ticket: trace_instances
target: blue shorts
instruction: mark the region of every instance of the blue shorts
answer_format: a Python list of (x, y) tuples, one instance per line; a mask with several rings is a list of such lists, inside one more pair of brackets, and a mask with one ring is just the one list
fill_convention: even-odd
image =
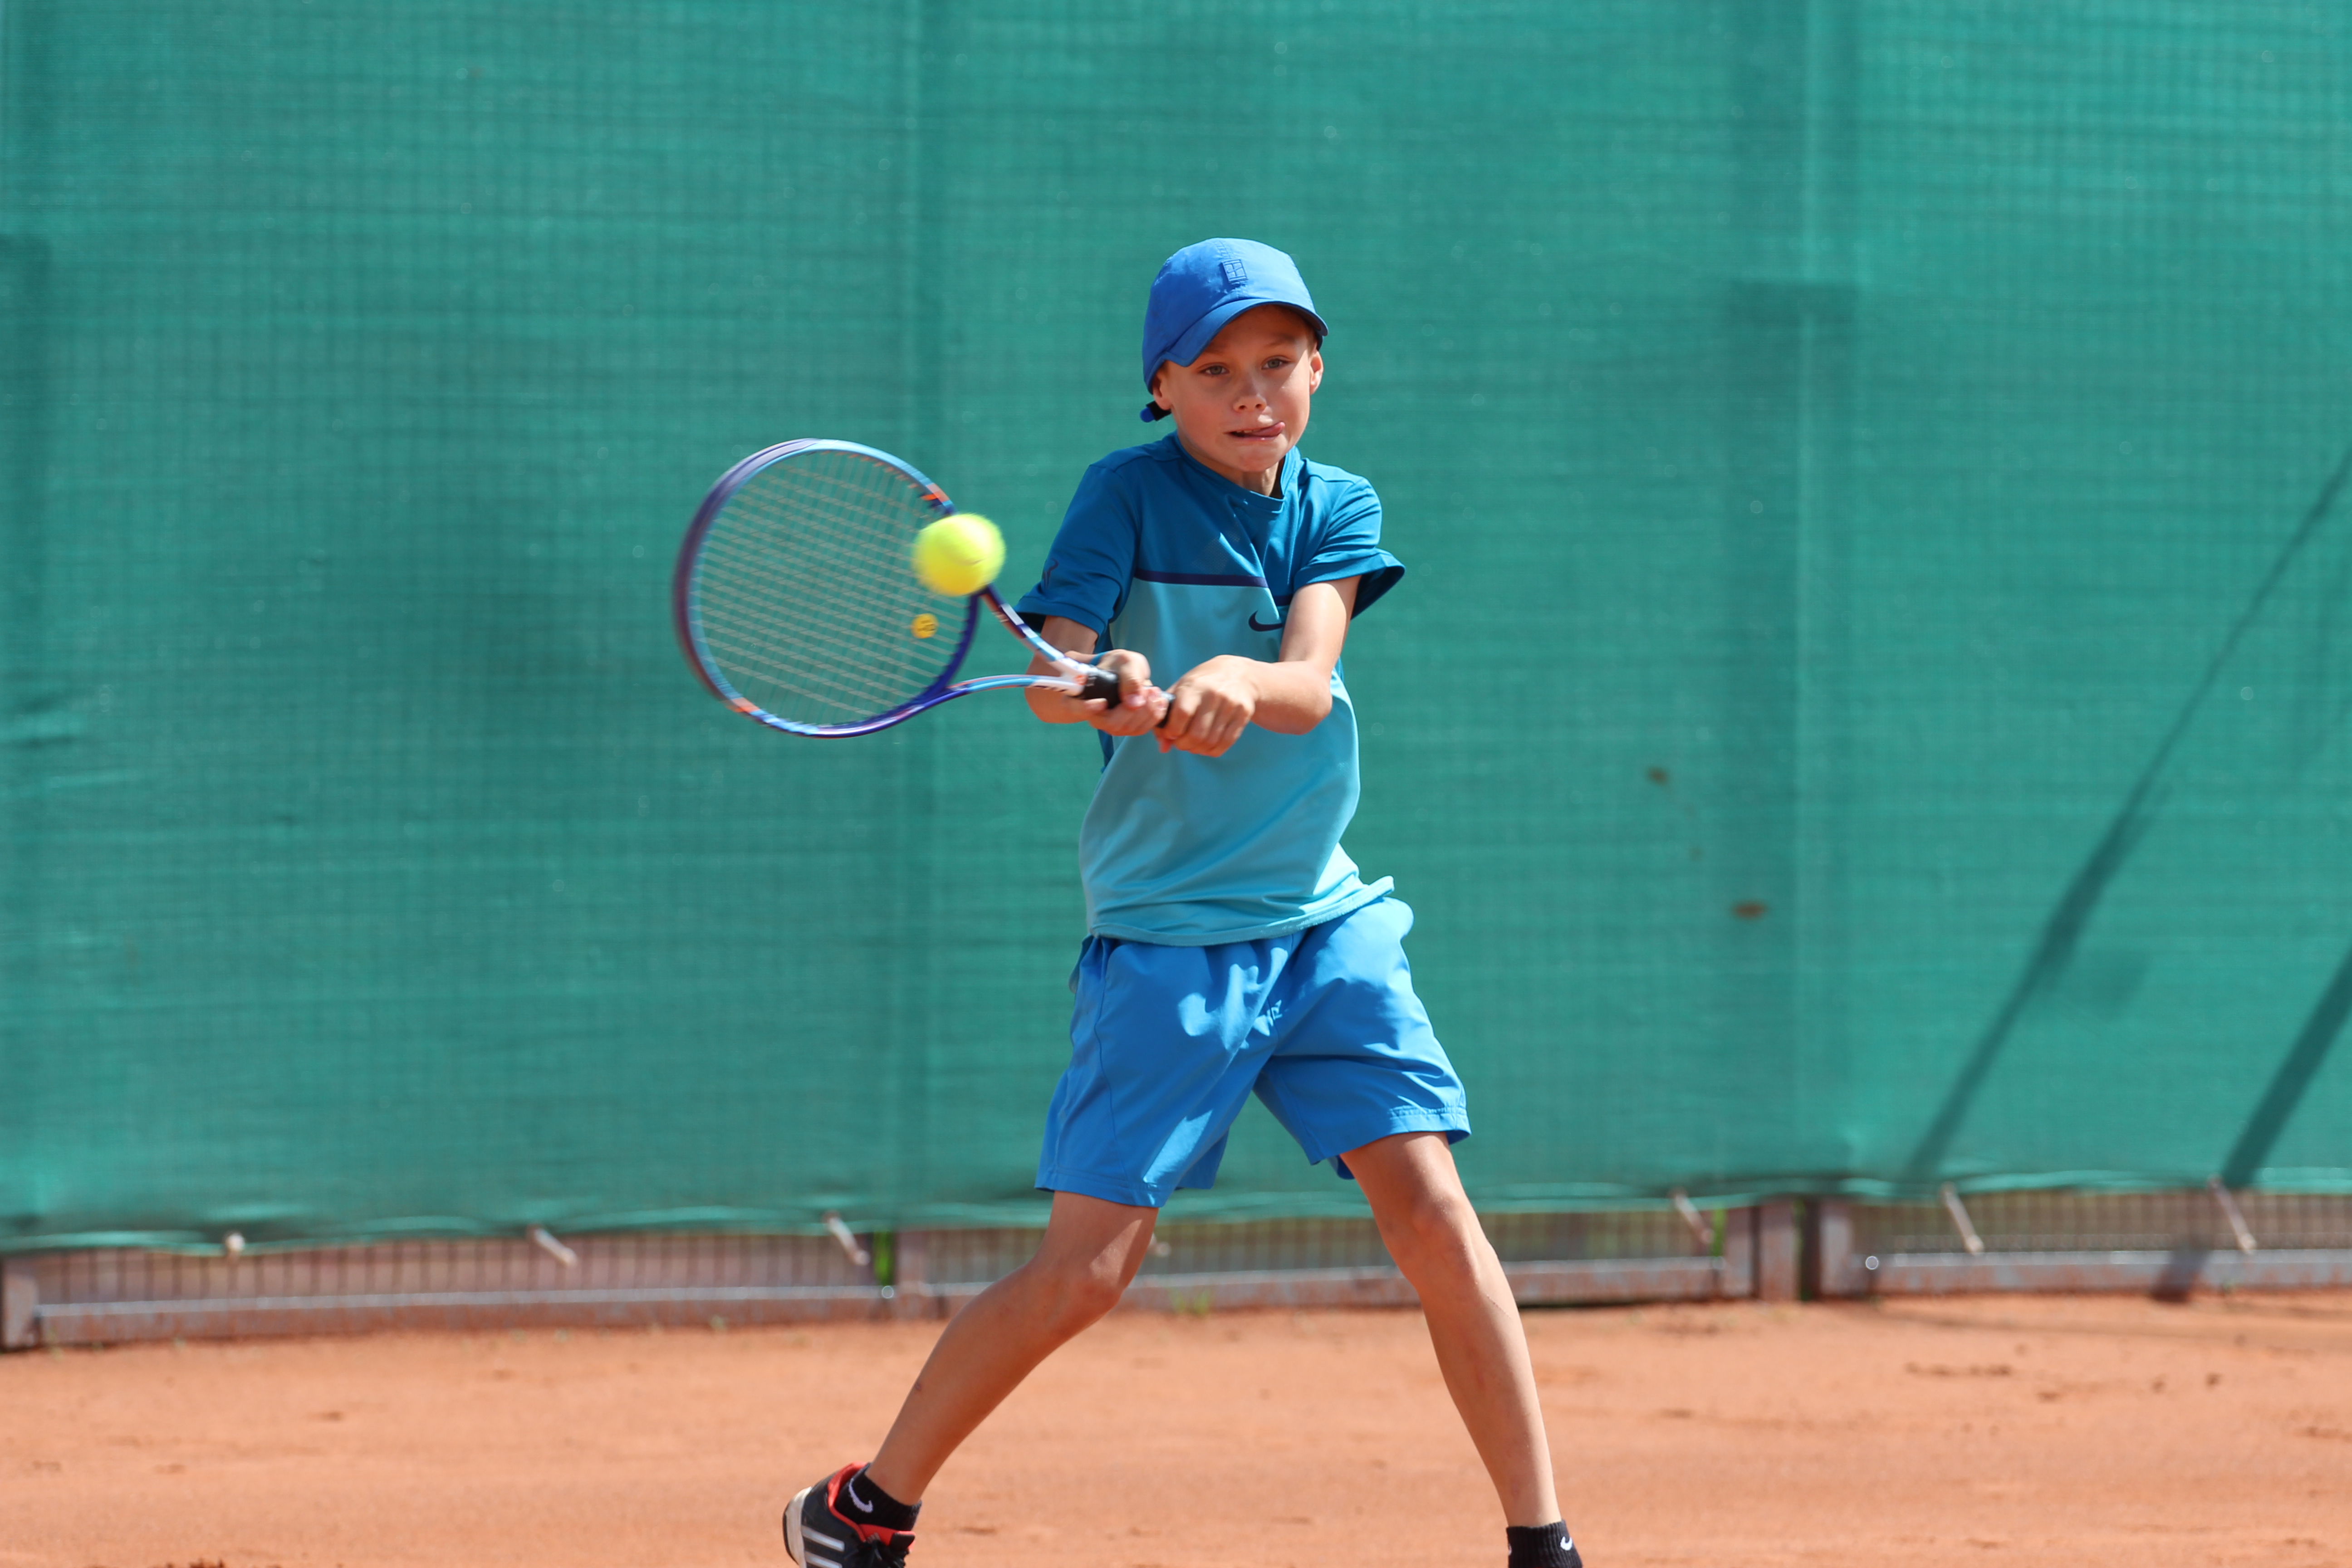
[(1207, 947), (1162, 945), (1097, 936), (1087, 940), (1074, 978), (1073, 1057), (1052, 1100), (1036, 1186), (1158, 1208), (1178, 1189), (1212, 1187), (1232, 1127), (1253, 1089), (1315, 1163), (1328, 1160), (1347, 1177), (1343, 1152), (1400, 1131), (1437, 1131), (1456, 1141), (1469, 1134), (1465, 1093), (1412, 990), (1402, 943), (1413, 917), (1402, 901), (1383, 898), (1324, 924), (1279, 936)]

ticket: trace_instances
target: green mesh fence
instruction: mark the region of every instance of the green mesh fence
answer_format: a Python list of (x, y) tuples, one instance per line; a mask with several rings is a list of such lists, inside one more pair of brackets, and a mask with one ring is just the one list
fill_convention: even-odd
[[(1489, 1207), (1572, 1207), (1774, 1191), (1919, 1195), (1937, 1184), (2352, 1188), (2352, 56), (2338, 11), (2302, 5), (1658, 3), (605, 4), (9, 0), (0, 33), (0, 497), (5, 625), (0, 984), (0, 1247), (567, 1227), (1018, 1223), (1067, 1022), (1062, 982), (1081, 931), (1073, 846), (1095, 748), (982, 697), (862, 743), (797, 743), (727, 716), (688, 677), (665, 624), (669, 553), (703, 487), (740, 454), (791, 435), (842, 436), (900, 452), (1008, 527), (1015, 573), (1033, 571), (1082, 466), (1141, 437), (1133, 355), (1145, 285), (1164, 254), (1212, 233), (1254, 236), (1297, 254), (1336, 328), (1309, 454), (1370, 475), (1411, 575), (1352, 640), (1366, 786), (1351, 851), (1417, 907), (1416, 976), (1473, 1092), (1465, 1173)], [(1252, 1111), (1202, 1216), (1346, 1212), (1359, 1201)]]

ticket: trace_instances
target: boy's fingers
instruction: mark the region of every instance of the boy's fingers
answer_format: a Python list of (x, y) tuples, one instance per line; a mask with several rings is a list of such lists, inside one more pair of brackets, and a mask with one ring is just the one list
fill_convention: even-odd
[(1124, 737), (1140, 733), (1150, 728), (1158, 716), (1159, 709), (1155, 704), (1164, 703), (1164, 694), (1147, 682), (1129, 697), (1124, 697), (1117, 702), (1105, 701), (1090, 717), (1105, 732)]
[(1197, 703), (1197, 694), (1181, 689), (1171, 694), (1166, 713), (1160, 726), (1164, 736), (1171, 741), (1181, 739), (1191, 725)]
[(1160, 730), (1165, 749), (1181, 749), (1193, 753), (1212, 756), (1219, 754), (1231, 743), (1224, 736), (1231, 727), (1231, 712), (1225, 704), (1197, 690), (1185, 690), (1171, 698), (1169, 715)]
[(1220, 754), (1231, 745), (1225, 734), (1227, 727), (1219, 716), (1208, 715), (1195, 711), (1182, 733), (1165, 742), (1169, 745), (1198, 755), (1213, 756)]

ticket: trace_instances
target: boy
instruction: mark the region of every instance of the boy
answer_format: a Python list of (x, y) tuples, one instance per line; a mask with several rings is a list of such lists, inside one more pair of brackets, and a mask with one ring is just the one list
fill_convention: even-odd
[(1444, 1377), (1504, 1505), (1510, 1568), (1581, 1568), (1557, 1504), (1528, 1354), (1511, 1292), (1456, 1176), (1449, 1144), (1469, 1132), (1464, 1092), (1413, 993), (1401, 944), (1412, 918), (1384, 880), (1365, 885), (1338, 842), (1358, 800), (1356, 731), (1339, 663), (1349, 624), (1395, 584), (1404, 568), (1379, 545), (1380, 503), (1364, 479), (1299, 457), (1327, 331), (1290, 257), (1255, 242), (1218, 238), (1179, 251), (1152, 287), (1142, 346), (1147, 421), (1173, 416), (1175, 435), (1098, 462), (1082, 480), (1037, 585), (1018, 607), (1053, 645), (1099, 659), (1121, 682), (1117, 704), (1033, 690), (1037, 717), (1099, 731), (1107, 763), (1080, 837), (1089, 931), (1074, 978), (1073, 1058), (1052, 1100), (1037, 1184), (1055, 1194), (1037, 1256), (976, 1299), (948, 1324), (872, 1464), (848, 1467), (793, 1497), (784, 1520), (787, 1551), (803, 1568), (893, 1568), (905, 1561), (922, 1493), (948, 1457), (1044, 1357), (1113, 1308), (1148, 1250), (1158, 1209), (1176, 1188), (1211, 1186), (1232, 1123), (1253, 1089), (1314, 1160), (1361, 1182), (1386, 1246), (1420, 1295)]

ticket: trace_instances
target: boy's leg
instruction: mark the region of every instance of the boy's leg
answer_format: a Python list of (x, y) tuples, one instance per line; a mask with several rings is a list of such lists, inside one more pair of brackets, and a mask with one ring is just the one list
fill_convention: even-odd
[(1345, 1160), (1370, 1203), (1383, 1240), (1398, 1266), (1418, 1292), (1444, 1381), (1501, 1500), (1508, 1526), (1535, 1528), (1561, 1519), (1528, 1351), (1518, 1311), (1500, 1264), (1461, 1186), (1446, 1136), (1434, 1131), (1391, 1135), (1346, 1152)]
[(1158, 1211), (1066, 1192), (1055, 1193), (1045, 1237), (1031, 1261), (982, 1292), (950, 1321), (908, 1394), (867, 1475), (887, 1494), (908, 1504), (919, 1502), (940, 1468), (971, 1433), (1049, 1353), (1114, 1308), (1147, 1253)]

